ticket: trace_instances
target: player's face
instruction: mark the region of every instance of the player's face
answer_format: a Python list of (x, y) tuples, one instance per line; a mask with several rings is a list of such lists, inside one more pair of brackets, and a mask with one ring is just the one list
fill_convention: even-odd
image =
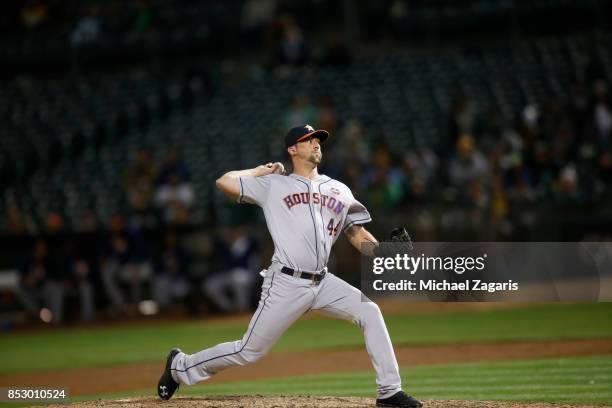
[(315, 165), (319, 165), (322, 159), (322, 153), (319, 138), (314, 137), (302, 142), (297, 142), (297, 149), (298, 157), (311, 163)]

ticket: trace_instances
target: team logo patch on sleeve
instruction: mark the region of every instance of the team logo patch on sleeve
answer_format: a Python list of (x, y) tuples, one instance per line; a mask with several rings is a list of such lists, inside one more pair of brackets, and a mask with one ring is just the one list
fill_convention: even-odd
[(334, 187), (333, 186), (330, 190), (333, 194), (338, 195), (340, 194), (340, 190)]

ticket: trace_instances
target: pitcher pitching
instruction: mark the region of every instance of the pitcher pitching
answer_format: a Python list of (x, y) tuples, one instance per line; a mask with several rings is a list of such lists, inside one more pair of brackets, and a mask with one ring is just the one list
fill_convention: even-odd
[[(321, 145), (329, 136), (328, 132), (306, 125), (291, 129), (285, 137), (285, 144), (293, 166), (293, 173), (285, 175), (282, 163), (270, 163), (251, 169), (227, 172), (216, 181), (217, 188), (240, 203), (256, 204), (262, 208), (275, 248), (270, 267), (262, 272), (264, 279), (259, 304), (242, 339), (217, 345), (193, 354), (187, 354), (175, 348), (167, 356), (165, 369), (158, 383), (157, 392), (161, 399), (169, 400), (181, 384), (192, 385), (205, 380), (230, 367), (254, 363), (268, 352), (284, 332), (301, 316), (310, 310), (320, 310), (330, 316), (351, 321), (360, 327), (364, 335), (367, 350), (376, 374), (377, 390), (376, 406), (421, 408), (422, 403), (402, 391), (398, 365), (387, 329), (380, 310), (375, 303), (363, 301), (361, 292), (327, 270), (327, 264), (331, 249), (341, 232), (345, 233), (350, 243), (360, 251), (371, 252), (371, 249), (362, 249), (361, 242), (378, 242), (362, 225), (371, 221), (370, 213), (353, 195), (350, 189), (343, 183), (318, 173), (318, 166), (322, 159)], [(363, 253), (370, 257), (374, 253)]]

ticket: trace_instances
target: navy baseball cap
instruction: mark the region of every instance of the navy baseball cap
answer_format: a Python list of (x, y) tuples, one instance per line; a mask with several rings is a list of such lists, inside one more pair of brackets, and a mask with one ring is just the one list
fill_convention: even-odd
[(328, 131), (324, 130), (316, 130), (310, 125), (307, 124), (305, 125), (292, 128), (286, 135), (285, 138), (286, 147), (292, 146), (301, 141), (303, 141), (311, 137), (318, 137), (322, 144), (329, 136)]

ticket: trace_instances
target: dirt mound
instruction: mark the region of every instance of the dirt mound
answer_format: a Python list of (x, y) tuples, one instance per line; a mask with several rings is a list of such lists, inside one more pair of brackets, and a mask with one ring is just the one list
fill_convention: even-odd
[[(225, 407), (284, 408), (371, 408), (375, 406), (373, 398), (319, 396), (264, 396), (254, 395), (252, 396), (227, 396), (192, 398), (183, 397), (173, 399), (169, 401), (162, 401), (156, 398), (136, 398), (113, 400), (99, 400), (75, 403), (67, 406), (74, 408), (179, 408), (221, 408)], [(486, 401), (465, 401), (433, 400), (424, 402), (425, 408), (596, 408), (594, 406), (563, 405), (540, 403), (494, 402)], [(598, 405), (597, 408), (606, 408)]]

